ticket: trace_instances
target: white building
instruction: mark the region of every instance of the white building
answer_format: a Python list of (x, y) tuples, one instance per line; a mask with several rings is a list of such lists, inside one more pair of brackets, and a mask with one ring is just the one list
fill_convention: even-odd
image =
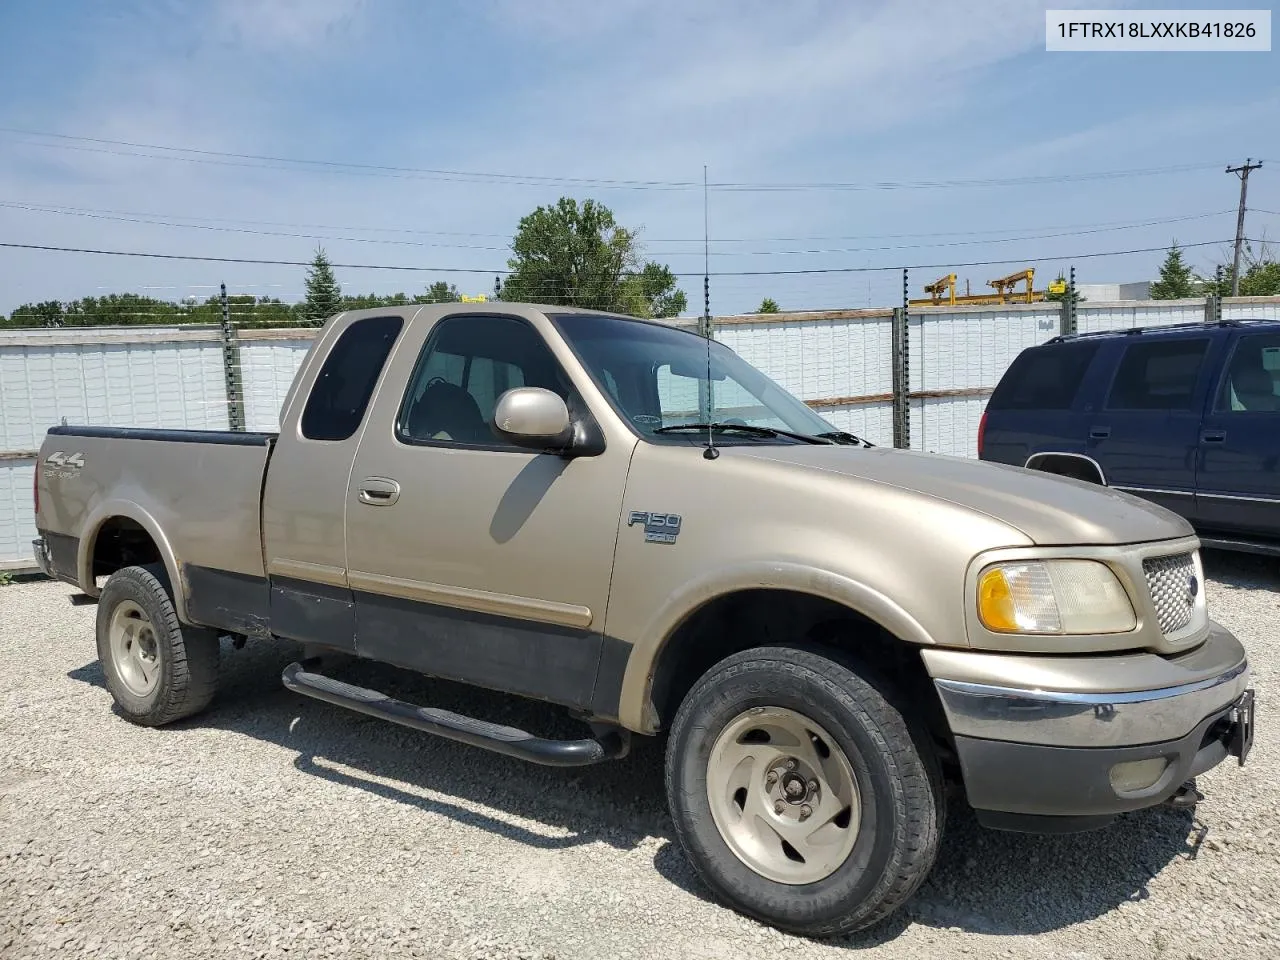
[(1101, 302), (1108, 302), (1142, 300), (1150, 299), (1151, 281), (1136, 281), (1138, 282), (1118, 283), (1077, 284), (1077, 292), (1088, 301)]

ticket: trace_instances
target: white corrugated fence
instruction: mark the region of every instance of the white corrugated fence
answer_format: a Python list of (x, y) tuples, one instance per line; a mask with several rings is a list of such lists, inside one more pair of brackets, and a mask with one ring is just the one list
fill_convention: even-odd
[[(31, 494), (35, 454), (47, 429), (58, 423), (227, 430), (229, 413), (220, 330), (212, 327), (119, 327), (0, 330), (0, 568), (28, 566), (34, 529)], [(893, 310), (878, 309), (716, 318), (716, 337), (818, 411), (835, 426), (884, 445), (893, 443)], [(957, 456), (975, 456), (977, 424), (991, 389), (1020, 350), (1060, 334), (1063, 314), (1059, 303), (999, 306), (913, 309), (909, 314), (910, 447)], [(241, 330), (238, 339), (246, 430), (276, 430), (279, 409), (315, 330)], [(1077, 328), (1081, 332), (1204, 321), (1209, 306), (1204, 299), (1077, 304)], [(1221, 306), (1222, 319), (1280, 318), (1280, 297), (1224, 299)]]

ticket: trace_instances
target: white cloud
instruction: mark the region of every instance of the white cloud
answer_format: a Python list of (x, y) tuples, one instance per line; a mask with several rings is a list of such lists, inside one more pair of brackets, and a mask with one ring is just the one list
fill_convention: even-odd
[(354, 28), (365, 5), (365, 0), (218, 0), (214, 12), (214, 19), (218, 27), (245, 45), (267, 49), (288, 48), (304, 50), (320, 45), (338, 35)]

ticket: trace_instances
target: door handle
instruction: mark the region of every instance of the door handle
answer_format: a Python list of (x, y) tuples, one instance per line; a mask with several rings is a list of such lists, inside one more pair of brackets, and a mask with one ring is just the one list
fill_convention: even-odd
[(1204, 430), (1201, 434), (1201, 441), (1207, 443), (1217, 443), (1224, 442), (1226, 438), (1225, 430)]
[(1110, 426), (1099, 426), (1097, 427), (1092, 427), (1089, 432), (1089, 437), (1092, 439), (1105, 439), (1109, 438), (1111, 431)]
[(400, 485), (397, 481), (380, 477), (370, 477), (362, 481), (358, 494), (358, 499), (367, 505), (382, 506), (394, 504), (398, 500), (401, 490)]

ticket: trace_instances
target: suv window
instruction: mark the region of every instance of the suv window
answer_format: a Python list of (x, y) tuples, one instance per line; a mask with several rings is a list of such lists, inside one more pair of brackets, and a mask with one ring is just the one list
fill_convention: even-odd
[(381, 371), (403, 324), (400, 316), (367, 317), (355, 321), (343, 331), (330, 351), (311, 390), (301, 418), (302, 435), (308, 439), (338, 441), (350, 438), (359, 427)]
[(1126, 348), (1111, 388), (1106, 405), (1111, 410), (1188, 410), (1192, 408), (1196, 384), (1210, 341), (1207, 337), (1190, 339), (1154, 339), (1130, 344)]
[(1280, 411), (1280, 333), (1243, 335), (1238, 341), (1215, 405), (1215, 410), (1222, 412)]
[(396, 436), (405, 443), (450, 443), (489, 447), (502, 445), (490, 429), (497, 401), (506, 390), (526, 385), (550, 389), (570, 403), (570, 383), (544, 341), (530, 325), (516, 318), (470, 314), (442, 319), (428, 338), (411, 377), (397, 419)]
[(1081, 342), (1072, 344), (1048, 346), (1026, 350), (1017, 357), (995, 390), (988, 405), (989, 410), (1066, 410), (1071, 408), (1087, 369), (1098, 349), (1098, 343)]

